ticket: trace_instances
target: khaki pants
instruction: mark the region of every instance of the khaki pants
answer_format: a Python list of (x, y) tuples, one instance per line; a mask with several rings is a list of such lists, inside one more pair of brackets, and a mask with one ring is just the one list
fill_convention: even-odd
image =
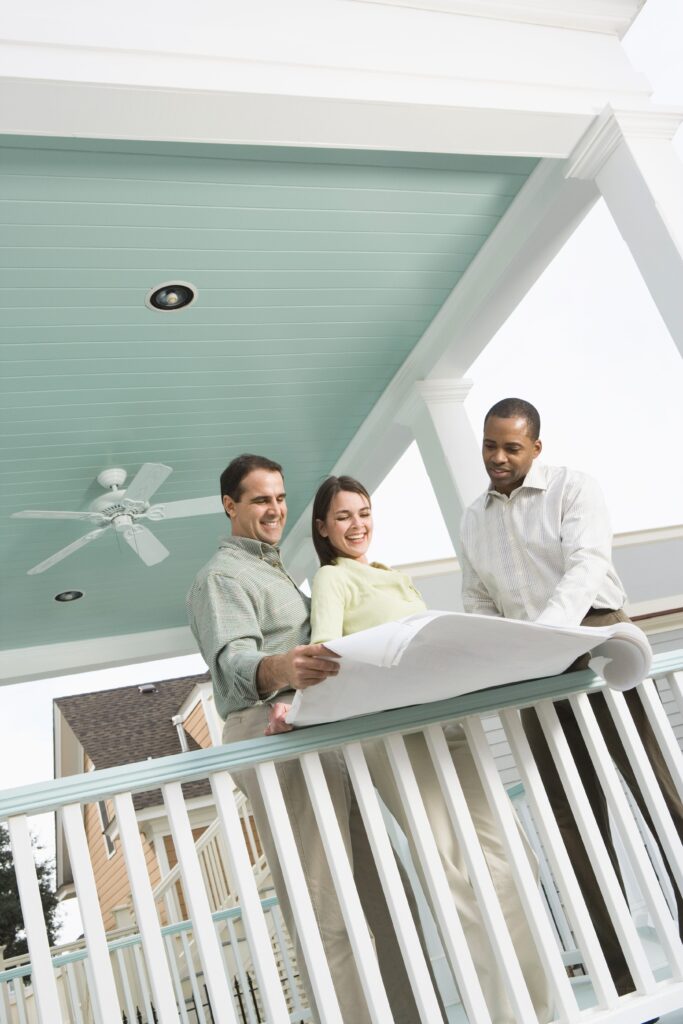
[[(277, 764), (277, 772), (340, 1006), (344, 1024), (370, 1024), (370, 1018), (335, 890), (300, 764), (296, 759)], [(396, 1024), (418, 1024), (419, 1017), (358, 807), (351, 787), (342, 753), (334, 750), (321, 752), (320, 757), (367, 921), (374, 937), (380, 967)], [(298, 962), (314, 1015), (315, 1005), (302, 951), (298, 938), (288, 891), (284, 881), (255, 770), (246, 769), (232, 774), (236, 784), (248, 798), (286, 924), (295, 945)], [(228, 716), (223, 732), (223, 743), (230, 743), (263, 736), (268, 720), (268, 705), (257, 705)]]
[[(417, 732), (404, 737), (406, 746), (446, 874), (455, 906), (459, 915), (482, 990), (494, 1024), (516, 1024), (488, 939), (460, 847), (456, 839), (424, 736)], [(450, 723), (444, 730), (449, 749), (476, 829), (539, 1022), (543, 1024), (551, 1019), (549, 989), (511, 873), (498, 828), (483, 790), (462, 726)], [(383, 743), (379, 742), (363, 744), (374, 782), (384, 801), (410, 841), (410, 831)], [(533, 853), (525, 838), (525, 843), (531, 863), (537, 867)], [(418, 855), (413, 851), (413, 859), (419, 871)]]
[[(523, 725), (598, 938), (619, 994), (633, 991), (634, 985), (598, 883), (576, 825), (558, 773), (534, 708), (522, 710)], [(623, 888), (623, 884), (610, 831), (607, 802), (569, 701), (564, 699), (554, 704), (556, 710), (613, 866)], [(589, 700), (612, 758), (637, 803), (645, 821), (657, 840), (675, 893), (680, 932), (683, 939), (683, 900), (673, 877), (630, 762), (602, 693), (589, 694)], [(629, 689), (624, 696), (680, 838), (683, 840), (683, 806), (637, 692)], [(598, 627), (628, 620), (623, 611), (591, 611), (581, 625)], [(576, 660), (568, 671), (577, 671), (587, 668), (590, 654)]]

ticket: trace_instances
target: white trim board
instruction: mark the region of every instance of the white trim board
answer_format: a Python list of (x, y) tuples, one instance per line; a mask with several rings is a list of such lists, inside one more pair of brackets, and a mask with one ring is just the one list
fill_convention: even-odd
[(170, 658), (197, 653), (196, 643), (188, 626), (140, 633), (105, 637), (55, 644), (48, 644), (25, 648), (0, 651), (0, 685), (57, 677), (69, 674)]
[(396, 6), (505, 21), (511, 21), (617, 35), (620, 39), (631, 25), (646, 0), (495, 0), (346, 0), (355, 3), (371, 3), (389, 6)]

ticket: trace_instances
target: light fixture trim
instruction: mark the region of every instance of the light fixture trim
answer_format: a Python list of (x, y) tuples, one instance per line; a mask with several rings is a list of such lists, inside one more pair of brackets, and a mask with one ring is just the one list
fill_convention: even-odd
[[(189, 308), (196, 300), (198, 293), (196, 286), (187, 281), (171, 280), (157, 285), (150, 290), (145, 299), (145, 305), (155, 312), (174, 312)], [(178, 302), (166, 305), (161, 304), (158, 297), (161, 293), (170, 292), (177, 289), (180, 293)]]
[(54, 600), (60, 603), (71, 603), (82, 598), (84, 596), (84, 592), (76, 589), (71, 589), (59, 593), (55, 595)]

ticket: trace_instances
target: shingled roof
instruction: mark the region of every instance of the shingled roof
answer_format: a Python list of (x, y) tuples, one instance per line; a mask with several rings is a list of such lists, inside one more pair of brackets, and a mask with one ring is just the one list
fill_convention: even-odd
[[(152, 691), (137, 685), (59, 698), (54, 701), (96, 769), (101, 769), (181, 753), (178, 733), (171, 721), (197, 684), (204, 682), (209, 676), (200, 675), (156, 682)], [(134, 794), (134, 807), (140, 809), (163, 803), (160, 789)], [(211, 790), (207, 779), (182, 785), (186, 798), (208, 795)], [(195, 740), (187, 734), (189, 750), (200, 749)]]

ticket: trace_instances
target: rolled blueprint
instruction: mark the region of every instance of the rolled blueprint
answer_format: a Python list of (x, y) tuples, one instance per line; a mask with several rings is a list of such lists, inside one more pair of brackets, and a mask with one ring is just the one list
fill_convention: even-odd
[(286, 721), (298, 726), (333, 721), (398, 707), (436, 701), (508, 683), (543, 678), (563, 673), (575, 659), (591, 650), (591, 668), (612, 687), (622, 690), (636, 685), (647, 676), (653, 656), (645, 634), (629, 622), (602, 627), (560, 627), (489, 616), (430, 611), (344, 637), (324, 644), (341, 657), (339, 675), (297, 693)]

